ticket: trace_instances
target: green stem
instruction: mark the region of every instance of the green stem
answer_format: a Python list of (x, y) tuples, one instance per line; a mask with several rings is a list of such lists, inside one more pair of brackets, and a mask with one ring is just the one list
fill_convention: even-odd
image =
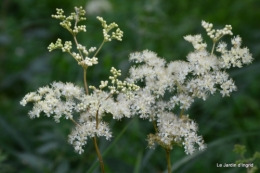
[(158, 133), (158, 131), (155, 120), (154, 119), (152, 120), (154, 128), (156, 133)]
[[(104, 165), (102, 157), (97, 144), (96, 136), (95, 136), (91, 139), (93, 139), (94, 147), (95, 145), (95, 150), (98, 156), (99, 161), (101, 170), (102, 173), (105, 173)], [(86, 73), (87, 69), (88, 68), (84, 68), (84, 86), (86, 91), (86, 95), (90, 94), (88, 92), (88, 87), (86, 79), (87, 71)], [(96, 128), (98, 128), (98, 122), (99, 124), (98, 119), (98, 111), (97, 109), (96, 116)]]
[[(73, 37), (77, 47), (78, 47), (79, 44), (78, 44), (77, 40), (76, 35), (73, 34)], [(83, 61), (84, 57), (82, 53), (79, 49), (77, 49), (80, 54), (82, 58)]]
[(180, 117), (183, 115), (184, 111), (184, 109), (182, 109), (180, 113)]
[(101, 172), (104, 173), (105, 173), (104, 165), (103, 160), (98, 147), (96, 137), (95, 135), (93, 138), (93, 140), (96, 152), (98, 156), (101, 169)]
[[(167, 167), (168, 173), (171, 173), (171, 166), (170, 153), (170, 149), (168, 149), (164, 147), (163, 148), (165, 149), (166, 153)], [(155, 120), (154, 119), (152, 120), (154, 128), (156, 132), (157, 134), (158, 132), (158, 128), (157, 128)]]
[(105, 42), (103, 39), (103, 41), (96, 52), (95, 53), (93, 57), (95, 57), (98, 53), (104, 44)]
[(217, 40), (214, 41), (213, 39), (213, 44), (210, 55), (214, 55), (213, 54), (216, 44)]
[(166, 154), (167, 163), (167, 167), (168, 173), (171, 173), (171, 163), (170, 154), (170, 150), (165, 148)]
[(89, 94), (88, 89), (88, 87), (86, 79), (87, 72), (87, 68), (84, 68), (84, 84), (86, 92), (86, 96), (87, 95)]
[(70, 119), (75, 125), (80, 126), (73, 118), (70, 118)]
[[(98, 129), (98, 125), (99, 125), (99, 118), (98, 118), (99, 107), (98, 110), (96, 111), (96, 129)], [(99, 106), (100, 107), (100, 106)]]
[(216, 40), (215, 42), (214, 40), (213, 45), (211, 52), (211, 54), (212, 56), (215, 48)]

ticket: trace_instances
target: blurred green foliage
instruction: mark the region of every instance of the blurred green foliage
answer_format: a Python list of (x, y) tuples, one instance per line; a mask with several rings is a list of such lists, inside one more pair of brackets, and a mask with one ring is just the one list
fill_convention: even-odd
[[(59, 51), (48, 53), (47, 46), (58, 38), (64, 40), (72, 40), (71, 35), (59, 25), (59, 21), (49, 17), (55, 13), (55, 8), (63, 8), (68, 13), (74, 10), (74, 6), (92, 7), (87, 9), (87, 33), (81, 33), (78, 39), (84, 45), (98, 47), (102, 40), (102, 29), (95, 17), (99, 15), (109, 22), (116, 22), (124, 32), (124, 37), (122, 42), (115, 41), (105, 44), (98, 57), (100, 58), (99, 65), (89, 69), (88, 74), (88, 80), (91, 85), (97, 85), (99, 81), (108, 77), (110, 66), (120, 68), (126, 77), (129, 66), (128, 59), (129, 53), (149, 49), (168, 60), (185, 59), (188, 52), (192, 51), (192, 46), (182, 38), (186, 35), (202, 33), (206, 41), (210, 43), (201, 25), (201, 19), (210, 22), (221, 28), (226, 24), (232, 25), (234, 34), (240, 35), (243, 40), (243, 45), (249, 48), (255, 59), (252, 64), (242, 69), (234, 69), (229, 71), (234, 79), (239, 90), (230, 97), (224, 99), (217, 94), (206, 101), (197, 100), (189, 112), (191, 118), (195, 119), (199, 125), (200, 132), (208, 146), (208, 150), (189, 156), (185, 155), (182, 148), (174, 148), (171, 154), (173, 171), (181, 173), (188, 172), (200, 173), (207, 172), (215, 173), (222, 172), (246, 172), (246, 169), (230, 168), (217, 168), (216, 163), (235, 163), (236, 157), (232, 150), (235, 143), (246, 145), (248, 154), (252, 154), (260, 150), (259, 140), (260, 120), (260, 30), (260, 0), (239, 1), (233, 0), (206, 1), (202, 0), (193, 1), (139, 0), (126, 1), (118, 0), (106, 1), (110, 8), (105, 11), (94, 11), (93, 1), (79, 0), (72, 1), (66, 0), (22, 0), (1, 0), (0, 7), (0, 138), (1, 161), (0, 166), (1, 173), (72, 173), (99, 172), (99, 166), (95, 167), (96, 158), (91, 141), (86, 145), (84, 154), (79, 155), (74, 152), (72, 146), (67, 143), (67, 136), (74, 124), (65, 120), (58, 124), (51, 119), (44, 116), (38, 119), (30, 120), (26, 114), (30, 107), (23, 107), (18, 103), (26, 93), (33, 91), (54, 81), (72, 82), (83, 86), (83, 71), (70, 56)], [(145, 121), (135, 118), (128, 127), (129, 119), (116, 122), (108, 118), (115, 138), (111, 141), (99, 140), (101, 153), (108, 149), (104, 157), (107, 172), (117, 173), (140, 172), (158, 173), (166, 170), (166, 163), (165, 154), (162, 148), (151, 150), (147, 148), (146, 135), (152, 131), (152, 125)], [(223, 38), (229, 42), (230, 37)], [(112, 143), (113, 147), (109, 148)]]

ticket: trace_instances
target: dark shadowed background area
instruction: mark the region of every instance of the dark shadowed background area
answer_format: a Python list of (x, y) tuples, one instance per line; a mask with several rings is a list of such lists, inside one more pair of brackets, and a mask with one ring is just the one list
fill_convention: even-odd
[[(212, 43), (201, 26), (202, 19), (214, 24), (214, 28), (222, 28), (227, 24), (232, 25), (234, 35), (240, 35), (243, 41), (242, 45), (249, 48), (254, 58), (253, 63), (241, 69), (235, 68), (228, 70), (239, 89), (229, 97), (223, 99), (219, 93), (212, 96), (205, 102), (197, 99), (188, 113), (199, 124), (199, 133), (204, 139), (208, 146), (207, 150), (188, 156), (184, 154), (184, 148), (174, 147), (171, 154), (173, 172), (184, 173), (217, 173), (222, 172), (229, 173), (246, 172), (246, 168), (218, 168), (216, 163), (233, 163), (239, 158), (232, 151), (235, 144), (241, 144), (246, 145), (247, 149), (246, 157), (251, 157), (256, 151), (260, 151), (260, 34), (260, 0), (248, 0), (244, 1), (228, 0), (209, 1), (201, 0), (192, 1), (148, 0), (133, 0), (129, 1), (115, 0), (77, 0), (73, 1), (67, 0), (1, 0), (0, 5), (0, 173), (99, 173), (99, 166), (95, 166), (97, 160), (92, 141), (88, 142), (82, 155), (75, 153), (72, 146), (67, 141), (67, 137), (73, 127), (73, 123), (64, 119), (58, 124), (51, 118), (44, 116), (32, 120), (26, 115), (32, 105), (24, 107), (18, 104), (25, 94), (47, 85), (54, 81), (71, 82), (83, 87), (83, 72), (74, 59), (58, 50), (49, 53), (47, 47), (51, 42), (55, 42), (58, 37), (64, 40), (72, 40), (71, 35), (59, 25), (59, 21), (50, 17), (56, 12), (55, 8), (62, 8), (67, 15), (74, 11), (74, 6), (83, 6), (87, 11), (87, 32), (79, 34), (78, 38), (80, 43), (89, 47), (94, 46), (98, 47), (102, 41), (102, 28), (95, 16), (102, 16), (108, 23), (116, 22), (124, 33), (123, 42), (114, 41), (106, 43), (98, 56), (99, 64), (88, 69), (88, 78), (89, 84), (97, 86), (100, 80), (108, 78), (111, 66), (121, 69), (125, 78), (130, 65), (127, 59), (130, 53), (147, 49), (152, 50), (168, 61), (177, 60), (184, 60), (189, 52), (193, 50), (192, 45), (183, 39), (185, 35), (201, 33), (210, 48)], [(136, 118), (132, 120), (126, 118), (117, 122), (107, 117), (114, 136), (110, 142), (99, 138), (99, 145), (102, 153), (112, 145), (103, 156), (107, 172), (116, 173), (163, 173), (166, 169), (165, 151), (158, 146), (154, 151), (147, 148), (146, 135), (153, 131), (152, 123)], [(230, 43), (231, 37), (225, 35), (224, 40)], [(260, 166), (259, 161), (254, 164)]]

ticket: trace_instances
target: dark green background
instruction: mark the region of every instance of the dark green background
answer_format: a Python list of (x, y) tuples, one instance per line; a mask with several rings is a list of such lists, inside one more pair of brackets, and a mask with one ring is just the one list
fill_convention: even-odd
[[(168, 61), (184, 59), (189, 52), (193, 50), (191, 44), (182, 39), (185, 35), (202, 33), (210, 49), (211, 43), (201, 25), (201, 20), (209, 21), (217, 28), (222, 28), (227, 24), (232, 25), (234, 34), (242, 37), (244, 46), (248, 47), (253, 55), (254, 59), (253, 63), (241, 69), (237, 68), (228, 71), (234, 79), (239, 91), (233, 93), (230, 98), (223, 98), (218, 94), (213, 95), (205, 102), (197, 99), (188, 113), (199, 125), (199, 131), (208, 145), (208, 150), (187, 157), (182, 148), (174, 147), (171, 153), (172, 168), (178, 173), (191, 172), (195, 173), (246, 172), (246, 169), (226, 168), (217, 168), (216, 163), (233, 163), (239, 158), (231, 151), (236, 143), (246, 145), (248, 150), (246, 156), (251, 157), (255, 151), (260, 151), (259, 139), (260, 121), (260, 28), (260, 0), (248, 0), (244, 1), (230, 0), (207, 1), (203, 0), (192, 1), (148, 0), (133, 0), (129, 1), (117, 0), (110, 0), (112, 10), (92, 15), (87, 15), (87, 33), (81, 33), (78, 37), (80, 42), (89, 47), (94, 46), (98, 47), (102, 40), (102, 29), (96, 15), (102, 16), (108, 23), (116, 22), (124, 32), (123, 42), (114, 41), (105, 44), (99, 55), (99, 64), (89, 69), (88, 74), (88, 80), (90, 85), (98, 85), (100, 80), (106, 79), (109, 75), (109, 70), (111, 66), (121, 69), (126, 77), (129, 66), (128, 57), (131, 52), (150, 49)], [(74, 10), (74, 6), (81, 6), (85, 7), (88, 1), (78, 0), (73, 1), (65, 0), (1, 0), (0, 7), (0, 146), (0, 173), (80, 173), (91, 172), (90, 168), (96, 163), (96, 157), (93, 146), (90, 140), (85, 148), (85, 153), (81, 155), (75, 153), (72, 146), (67, 143), (67, 136), (73, 127), (71, 122), (63, 120), (58, 125), (50, 118), (43, 116), (38, 119), (30, 120), (27, 114), (31, 106), (22, 107), (19, 102), (26, 93), (47, 85), (54, 81), (73, 82), (83, 87), (82, 77), (82, 70), (70, 56), (59, 51), (48, 52), (47, 46), (58, 38), (64, 40), (72, 40), (71, 35), (59, 25), (59, 21), (49, 17), (54, 14), (56, 8), (63, 8), (67, 15)], [(147, 148), (146, 135), (153, 131), (151, 124), (146, 121), (136, 118), (132, 120), (126, 119), (117, 122), (107, 118), (110, 123), (114, 138), (110, 141), (99, 139), (100, 152), (105, 151), (124, 129), (124, 133), (107, 153), (103, 156), (107, 172), (118, 173), (159, 173), (166, 171), (166, 162), (164, 150), (158, 146), (154, 151)], [(230, 42), (231, 37), (225, 36), (224, 40)], [(99, 167), (97, 166), (92, 172), (99, 172)]]

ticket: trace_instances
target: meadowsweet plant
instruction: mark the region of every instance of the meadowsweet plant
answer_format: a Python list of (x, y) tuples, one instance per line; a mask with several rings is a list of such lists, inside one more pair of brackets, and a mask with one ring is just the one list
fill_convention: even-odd
[(131, 108), (134, 114), (139, 115), (140, 118), (146, 119), (153, 123), (155, 132), (148, 135), (148, 145), (152, 148), (157, 144), (161, 146), (165, 149), (167, 158), (168, 172), (171, 173), (170, 151), (175, 145), (179, 146), (183, 146), (186, 154), (191, 154), (197, 150), (204, 150), (206, 146), (201, 136), (197, 134), (198, 130), (198, 126), (195, 121), (190, 118), (185, 111), (189, 109), (195, 98), (199, 98), (206, 100), (208, 96), (220, 92), (224, 98), (237, 89), (233, 81), (225, 70), (234, 67), (241, 67), (245, 64), (251, 63), (253, 59), (247, 48), (241, 48), (241, 37), (236, 36), (231, 39), (232, 48), (229, 51), (226, 43), (219, 41), (224, 35), (233, 35), (231, 31), (231, 25), (226, 25), (224, 29), (216, 30), (212, 29), (213, 25), (202, 20), (202, 25), (213, 42), (213, 46), (210, 52), (207, 49), (207, 45), (203, 40), (201, 35), (188, 35), (183, 38), (192, 44), (195, 50), (187, 55), (187, 61), (176, 61), (167, 63), (164, 59), (158, 57), (154, 52), (147, 50), (140, 52), (132, 53), (129, 58), (135, 65), (130, 68), (128, 81), (133, 82), (142, 82), (144, 87), (137, 91)]
[[(117, 78), (121, 75), (121, 71), (113, 67), (111, 69), (111, 76), (105, 81), (101, 81), (99, 86), (88, 86), (87, 79), (87, 69), (99, 63), (97, 55), (104, 43), (112, 41), (114, 39), (121, 41), (123, 33), (115, 23), (107, 24), (105, 20), (101, 17), (97, 17), (103, 28), (103, 34), (104, 38), (99, 48), (93, 47), (89, 48), (78, 43), (76, 35), (81, 32), (86, 32), (86, 26), (77, 24), (85, 19), (85, 12), (82, 7), (78, 8), (76, 6), (75, 12), (65, 17), (63, 9), (57, 9), (57, 13), (51, 17), (61, 20), (60, 25), (70, 32), (74, 40), (74, 44), (70, 41), (63, 41), (60, 39), (48, 46), (49, 51), (59, 49), (70, 54), (75, 59), (77, 63), (83, 70), (83, 79), (84, 87), (77, 86), (72, 83), (52, 82), (49, 86), (41, 87), (37, 91), (26, 94), (20, 103), (24, 106), (29, 102), (33, 102), (33, 107), (29, 114), (30, 118), (37, 118), (43, 114), (49, 117), (53, 117), (56, 122), (59, 122), (62, 117), (72, 121), (75, 126), (68, 138), (69, 143), (73, 145), (76, 152), (82, 154), (89, 139), (93, 140), (95, 148), (99, 161), (102, 173), (105, 172), (104, 165), (101, 154), (98, 148), (97, 137), (104, 137), (109, 140), (112, 136), (108, 123), (103, 121), (103, 117), (108, 114), (112, 114), (113, 118), (118, 120), (124, 117), (130, 118), (135, 115), (148, 120), (154, 125), (154, 132), (148, 135), (148, 146), (153, 149), (156, 144), (161, 146), (166, 150), (167, 165), (168, 173), (171, 173), (171, 167), (170, 152), (174, 146), (179, 146), (183, 147), (186, 154), (192, 154), (197, 150), (203, 150), (207, 147), (201, 135), (198, 135), (198, 126), (196, 122), (190, 118), (186, 112), (197, 97), (204, 100), (219, 91), (223, 97), (228, 96), (237, 89), (233, 81), (225, 70), (234, 67), (241, 67), (245, 64), (251, 63), (253, 59), (247, 48), (240, 47), (242, 42), (241, 37), (236, 36), (231, 39), (231, 47), (229, 50), (226, 43), (219, 40), (226, 35), (233, 35), (231, 25), (226, 25), (223, 29), (215, 30), (212, 24), (202, 21), (202, 25), (213, 42), (211, 50), (207, 50), (207, 45), (203, 40), (201, 35), (188, 35), (183, 38), (192, 44), (195, 50), (187, 55), (187, 61), (176, 61), (167, 63), (165, 60), (157, 56), (154, 52), (147, 50), (130, 54), (130, 61), (134, 63), (129, 72), (129, 76), (126, 80), (122, 81)], [(135, 84), (139, 82), (143, 88)], [(76, 48), (76, 52), (73, 51), (72, 47)], [(79, 113), (79, 117), (75, 116)]]
[[(132, 92), (139, 90), (138, 86), (130, 82), (120, 80), (117, 78), (121, 75), (121, 71), (112, 67), (110, 71), (112, 74), (107, 81), (101, 81), (100, 87), (90, 86), (88, 88), (87, 79), (87, 69), (92, 66), (98, 64), (98, 60), (97, 55), (104, 43), (109, 42), (113, 39), (121, 41), (123, 34), (116, 23), (107, 24), (105, 20), (101, 17), (96, 18), (101, 22), (103, 29), (103, 34), (104, 38), (99, 48), (93, 47), (88, 48), (78, 43), (76, 36), (79, 32), (86, 32), (86, 25), (78, 25), (78, 22), (85, 20), (85, 12), (82, 7), (78, 8), (76, 6), (75, 12), (66, 17), (62, 9), (57, 9), (57, 13), (51, 17), (61, 20), (60, 25), (66, 29), (72, 34), (77, 52), (72, 51), (73, 42), (69, 41), (63, 42), (61, 39), (57, 39), (56, 43), (51, 43), (48, 48), (50, 52), (55, 49), (59, 49), (70, 54), (83, 69), (84, 89), (71, 83), (54, 82), (47, 86), (39, 88), (37, 91), (26, 94), (20, 103), (24, 106), (29, 102), (33, 102), (33, 107), (29, 114), (30, 118), (38, 118), (42, 113), (48, 117), (53, 117), (56, 122), (60, 122), (60, 118), (63, 117), (70, 120), (75, 123), (75, 127), (69, 136), (69, 143), (73, 145), (76, 152), (80, 154), (84, 152), (83, 146), (87, 144), (88, 139), (92, 139), (94, 143), (95, 149), (98, 156), (102, 173), (105, 172), (103, 160), (97, 144), (97, 138), (102, 136), (109, 140), (112, 136), (108, 123), (102, 120), (103, 116), (108, 114), (112, 114), (113, 118), (118, 120), (125, 116), (126, 118), (131, 116), (127, 102), (133, 96)], [(75, 117), (75, 113), (79, 113), (80, 117)], [(90, 94), (89, 89), (93, 89)]]

